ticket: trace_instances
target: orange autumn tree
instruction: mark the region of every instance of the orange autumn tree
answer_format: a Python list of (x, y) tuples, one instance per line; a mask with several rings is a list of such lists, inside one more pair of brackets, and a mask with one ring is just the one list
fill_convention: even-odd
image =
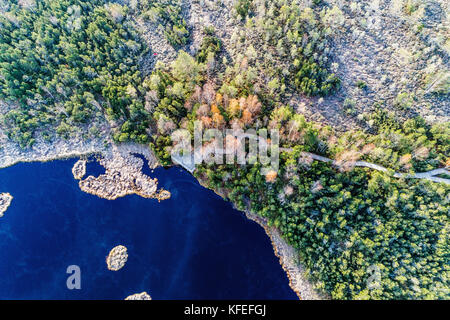
[(277, 175), (278, 175), (276, 171), (272, 170), (270, 170), (265, 176), (266, 182), (272, 183), (276, 181)]
[(225, 106), (227, 113), (232, 117), (238, 116), (242, 109), (237, 99), (231, 99), (228, 105), (229, 106)]
[(200, 119), (204, 127), (210, 129), (208, 128), (212, 128), (213, 124), (213, 119), (212, 121), (211, 117), (206, 116), (202, 116), (201, 119)]
[(203, 125), (208, 128), (214, 127), (219, 128), (223, 128), (227, 124), (223, 112), (225, 111), (229, 119), (232, 119), (230, 123), (239, 123), (238, 127), (250, 126), (255, 120), (258, 114), (260, 114), (262, 105), (257, 96), (255, 95), (250, 95), (246, 97), (234, 98), (230, 99), (227, 94), (216, 93), (215, 88), (213, 83), (208, 82), (202, 87), (196, 86), (192, 95), (191, 96), (187, 105), (191, 106), (196, 104), (200, 105), (196, 110), (196, 115), (198, 120), (202, 121)]
[(253, 123), (253, 116), (251, 112), (247, 109), (244, 109), (241, 119), (244, 124), (247, 125), (251, 125), (249, 124)]
[(222, 128), (224, 126), (225, 122), (224, 118), (220, 113), (214, 112), (212, 118), (213, 123), (215, 128)]
[(211, 107), (211, 111), (213, 114), (216, 113), (220, 113), (220, 109), (218, 108), (216, 104), (212, 104)]
[[(255, 119), (257, 115), (261, 112), (261, 104), (258, 99), (256, 95), (250, 95), (247, 97), (242, 97), (238, 99), (230, 99), (228, 105), (224, 100), (224, 107), (231, 119), (232, 118), (237, 118), (245, 125), (251, 125)], [(222, 97), (219, 98), (222, 100)]]

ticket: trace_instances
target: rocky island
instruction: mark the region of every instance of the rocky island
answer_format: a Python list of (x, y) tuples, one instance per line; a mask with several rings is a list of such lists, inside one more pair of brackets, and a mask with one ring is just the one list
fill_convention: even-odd
[(120, 245), (115, 247), (110, 251), (110, 252), (106, 259), (107, 266), (109, 270), (113, 271), (117, 271), (123, 268), (128, 260), (128, 256), (127, 249), (125, 246)]
[(131, 295), (125, 298), (125, 300), (152, 300), (151, 296), (146, 292), (141, 292), (143, 293), (139, 293)]
[[(135, 155), (138, 154), (143, 155), (148, 162), (150, 167), (155, 167), (157, 163), (156, 159), (148, 149), (134, 145), (114, 145), (111, 152), (105, 153), (99, 163), (106, 169), (105, 173), (97, 177), (90, 176), (83, 180), (80, 179), (79, 186), (82, 191), (93, 194), (105, 199), (112, 200), (132, 194), (136, 194), (145, 198), (153, 198), (159, 201), (170, 198), (170, 192), (166, 190), (157, 188), (158, 183), (157, 179), (153, 179), (142, 173), (142, 168), (145, 162), (140, 158)], [(85, 175), (79, 172), (85, 171), (85, 163), (82, 161), (78, 161), (73, 168), (74, 176), (81, 177)]]
[(0, 216), (1, 218), (9, 207), (13, 199), (13, 195), (12, 197), (9, 193), (1, 193), (0, 196)]
[(74, 165), (72, 169), (72, 173), (75, 179), (77, 180), (81, 180), (86, 174), (86, 160), (81, 160), (80, 158)]

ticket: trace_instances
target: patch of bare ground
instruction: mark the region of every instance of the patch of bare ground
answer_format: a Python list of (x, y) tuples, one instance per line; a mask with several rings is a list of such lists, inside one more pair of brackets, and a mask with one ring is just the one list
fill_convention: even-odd
[[(326, 2), (330, 8), (335, 6), (338, 17), (332, 27), (331, 48), (332, 68), (342, 81), (339, 92), (323, 99), (316, 98), (310, 99), (295, 94), (292, 98), (293, 104), (310, 119), (330, 124), (339, 130), (348, 130), (365, 125), (359, 120), (361, 114), (373, 111), (377, 104), (393, 112), (399, 117), (403, 119), (419, 115), (431, 123), (449, 121), (450, 105), (448, 93), (450, 78), (449, 45), (450, 19), (448, 2), (441, 0), (424, 2), (400, 0), (348, 1), (330, 0)], [(412, 2), (413, 8), (408, 7)]]
[[(141, 13), (133, 10), (132, 15), (133, 21), (143, 40), (150, 49), (149, 53), (140, 60), (140, 68), (144, 75), (150, 75), (158, 60), (164, 63), (169, 63), (176, 58), (178, 50), (183, 50), (193, 55), (196, 53), (200, 46), (204, 35), (203, 32), (205, 27), (214, 27), (217, 37), (220, 38), (226, 48), (232, 33), (236, 25), (231, 17), (235, 0), (223, 0), (219, 1), (213, 0), (182, 0), (181, 3), (183, 17), (187, 24), (190, 34), (189, 42), (186, 45), (175, 48), (168, 42), (164, 34), (164, 27), (157, 22), (147, 21), (141, 17)], [(115, 1), (133, 8), (133, 0), (119, 0)]]

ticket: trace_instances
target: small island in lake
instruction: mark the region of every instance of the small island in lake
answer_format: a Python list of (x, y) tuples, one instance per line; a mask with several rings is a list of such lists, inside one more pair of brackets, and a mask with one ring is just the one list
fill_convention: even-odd
[(151, 296), (146, 292), (141, 292), (143, 293), (139, 293), (131, 295), (125, 298), (125, 300), (152, 300)]
[(74, 165), (72, 169), (72, 173), (75, 179), (77, 180), (81, 180), (86, 174), (86, 167), (87, 161), (85, 160), (79, 159)]
[(123, 268), (128, 260), (128, 256), (127, 249), (125, 246), (120, 245), (118, 246), (117, 246), (112, 249), (107, 257), (106, 261), (108, 269), (112, 271), (117, 271)]

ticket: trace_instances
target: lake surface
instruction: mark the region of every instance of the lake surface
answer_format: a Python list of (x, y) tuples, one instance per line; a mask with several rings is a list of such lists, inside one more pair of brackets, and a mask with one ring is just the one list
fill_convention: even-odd
[[(160, 202), (132, 195), (113, 201), (105, 200), (81, 191), (72, 176), (71, 169), (76, 159), (43, 163), (26, 163), (0, 170), (0, 192), (10, 192), (14, 197), (13, 202), (0, 221), (0, 299), (122, 299), (131, 294), (147, 291), (154, 299), (298, 299), (289, 286), (287, 277), (274, 254), (270, 241), (264, 230), (211, 191), (204, 188), (188, 173), (178, 168), (164, 169), (159, 167), (151, 175), (159, 179), (159, 185), (172, 193), (171, 199)], [(129, 259), (124, 268), (116, 272), (107, 270), (105, 259), (111, 249), (121, 244), (128, 248)], [(81, 290), (67, 290), (66, 281), (69, 276), (66, 272), (68, 265), (78, 265), (81, 270)], [(88, 173), (98, 174), (102, 168), (93, 163), (88, 163)]]

